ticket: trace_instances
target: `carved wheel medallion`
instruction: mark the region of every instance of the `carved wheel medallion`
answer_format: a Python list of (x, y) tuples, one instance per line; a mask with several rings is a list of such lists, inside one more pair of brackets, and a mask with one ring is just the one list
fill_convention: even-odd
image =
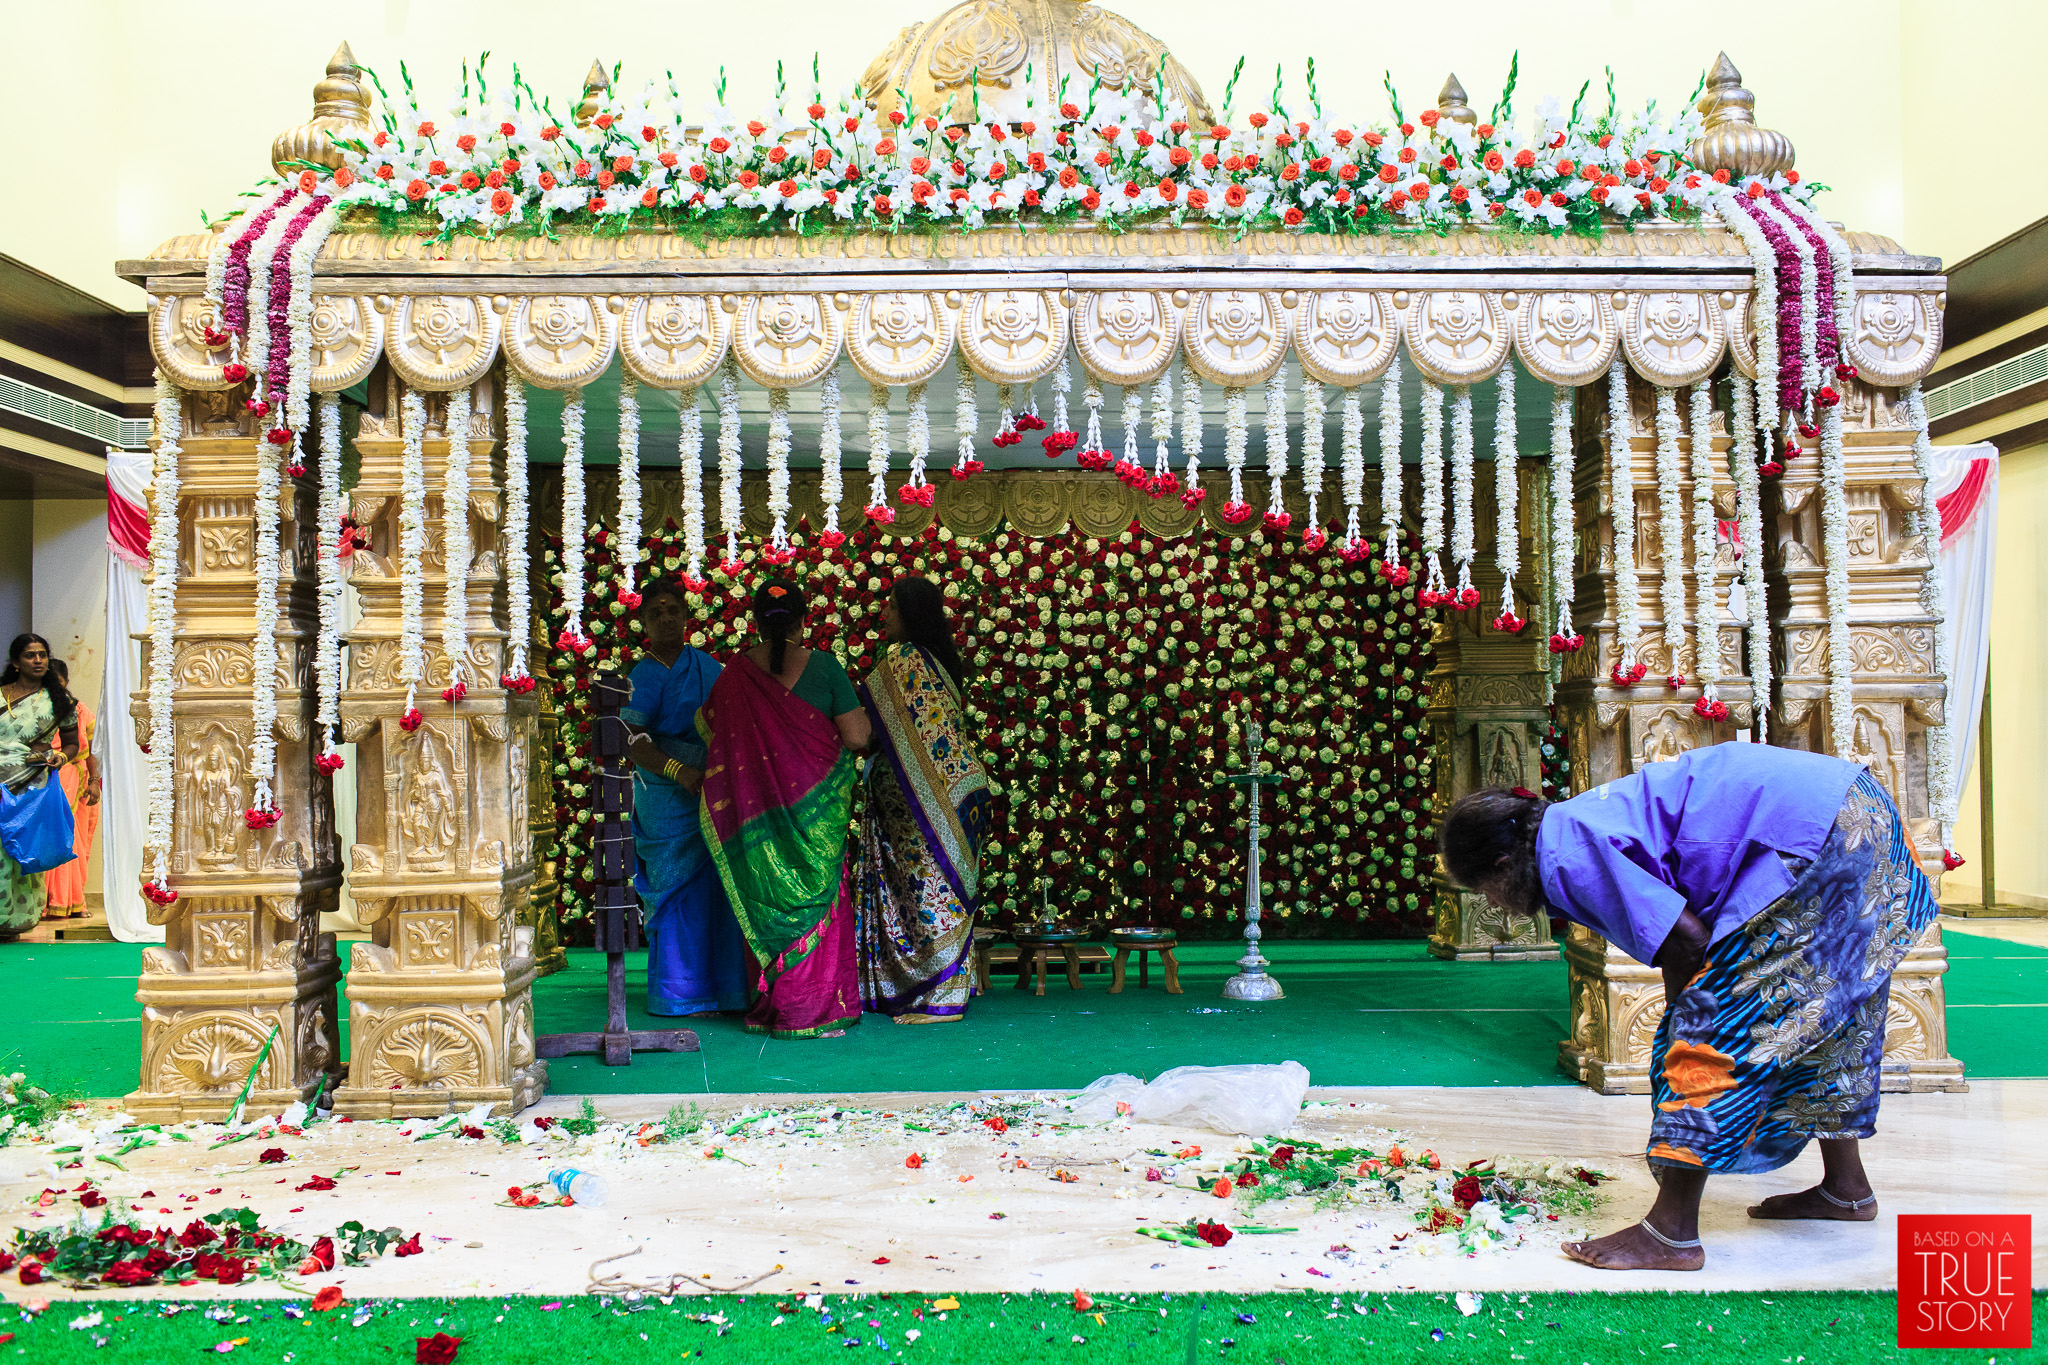
[(1704, 380), (1718, 367), (1725, 345), (1725, 312), (1711, 295), (1689, 292), (1663, 292), (1644, 295), (1633, 304), (1623, 325), (1623, 344), (1630, 363), (1645, 378), (1658, 387), (1677, 388)]
[(636, 297), (631, 303), (618, 341), (625, 368), (642, 381), (660, 388), (691, 388), (709, 379), (726, 352), (729, 337), (726, 316), (707, 295), (660, 295)]
[(922, 382), (939, 373), (951, 355), (956, 333), (956, 319), (935, 294), (917, 290), (860, 295), (847, 338), (847, 351), (857, 371), (872, 383), (901, 386)]
[(514, 303), (504, 345), (509, 360), (524, 380), (547, 389), (579, 389), (594, 381), (609, 367), (617, 344), (616, 318), (598, 297), (576, 295), (523, 296)]
[(1389, 300), (1382, 295), (1360, 290), (1306, 292), (1297, 314), (1294, 345), (1298, 359), (1307, 375), (1324, 383), (1349, 387), (1381, 377), (1397, 351), (1399, 335)]
[(1419, 294), (1406, 311), (1403, 327), (1411, 357), (1425, 377), (1439, 384), (1458, 386), (1476, 383), (1493, 375), (1506, 358), (1511, 338), (1497, 298), (1474, 291), (1453, 290)]
[(500, 347), (501, 319), (481, 298), (458, 296), (402, 297), (396, 301), (386, 346), (392, 366), (406, 383), (418, 389), (445, 391), (473, 384), (488, 373)]
[(1081, 294), (1074, 319), (1075, 344), (1084, 365), (1100, 381), (1127, 387), (1152, 381), (1167, 370), (1179, 345), (1182, 318), (1163, 291), (1117, 290)]
[(310, 388), (316, 392), (338, 392), (361, 382), (369, 376), (384, 351), (386, 321), (365, 298), (343, 295), (321, 295), (314, 301), (309, 320)]
[(152, 353), (169, 378), (180, 388), (194, 390), (223, 390), (235, 387), (224, 376), (221, 370), (231, 354), (229, 350), (212, 351), (205, 342), (206, 331), (221, 328), (218, 312), (202, 298), (188, 296), (159, 299), (152, 310), (149, 329)]
[(1278, 368), (1286, 353), (1290, 338), (1287, 312), (1283, 309), (1278, 291), (1206, 291), (1196, 294), (1186, 321), (1184, 346), (1187, 359), (1206, 380), (1230, 387), (1243, 387), (1264, 381)]
[(1053, 370), (1066, 348), (1068, 327), (1066, 315), (1048, 291), (1014, 290), (973, 294), (968, 300), (960, 321), (960, 344), (975, 372), (990, 383), (1030, 383)]
[(822, 296), (803, 292), (750, 296), (743, 301), (732, 345), (740, 366), (756, 382), (771, 388), (793, 388), (817, 381), (837, 363), (844, 329), (839, 312)]
[(1591, 382), (1606, 372), (1611, 362), (1619, 330), (1610, 306), (1591, 292), (1540, 292), (1527, 297), (1514, 318), (1516, 352), (1532, 375), (1546, 383), (1577, 387)]
[(1883, 292), (1859, 294), (1847, 346), (1849, 357), (1867, 383), (1888, 387), (1904, 387), (1920, 380), (1932, 366), (1941, 348), (1942, 329), (1939, 314), (1928, 295)]

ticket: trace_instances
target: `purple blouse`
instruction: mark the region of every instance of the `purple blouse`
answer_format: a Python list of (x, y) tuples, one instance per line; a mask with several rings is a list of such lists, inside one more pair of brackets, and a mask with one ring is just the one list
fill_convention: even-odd
[(1709, 927), (1711, 945), (1738, 928), (1795, 884), (1780, 854), (1808, 859), (1818, 855), (1862, 766), (1834, 757), (1751, 743), (1727, 742), (1686, 753), (1545, 809), (1536, 846), (1542, 885), (1553, 914), (1584, 924), (1642, 963), (1650, 964), (1682, 912), (1689, 909)]

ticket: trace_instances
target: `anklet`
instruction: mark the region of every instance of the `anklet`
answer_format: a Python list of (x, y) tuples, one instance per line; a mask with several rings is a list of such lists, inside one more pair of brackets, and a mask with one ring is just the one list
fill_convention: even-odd
[(1637, 1225), (1650, 1234), (1654, 1239), (1668, 1248), (1678, 1250), (1698, 1249), (1703, 1245), (1699, 1239), (1683, 1240), (1671, 1238), (1660, 1231), (1645, 1218)]
[(1875, 1193), (1860, 1200), (1844, 1200), (1834, 1195), (1822, 1186), (1815, 1186), (1817, 1190), (1826, 1201), (1841, 1209), (1854, 1211), (1874, 1204), (1876, 1200)]

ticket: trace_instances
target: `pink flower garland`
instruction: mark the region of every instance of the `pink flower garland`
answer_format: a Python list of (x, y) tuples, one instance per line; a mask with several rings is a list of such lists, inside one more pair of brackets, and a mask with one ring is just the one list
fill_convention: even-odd
[[(272, 444), (283, 446), (291, 444), (291, 432), (285, 425), (284, 398), (289, 386), (292, 342), (289, 324), (291, 301), (291, 252), (313, 220), (330, 201), (327, 196), (314, 196), (298, 212), (285, 230), (270, 264), (271, 277), (267, 308), (269, 327), (269, 353), (266, 358), (266, 394), (279, 421), (267, 434)], [(294, 464), (294, 478), (303, 473), (303, 467)]]
[(1736, 197), (1744, 210), (1753, 218), (1771, 246), (1776, 259), (1780, 286), (1777, 323), (1781, 361), (1779, 376), (1778, 413), (1766, 414), (1762, 425), (1767, 429), (1775, 429), (1779, 414), (1797, 412), (1804, 407), (1804, 393), (1799, 364), (1802, 303), (1799, 293), (1800, 265), (1797, 249), (1779, 224), (1744, 195)]
[(221, 313), (223, 326), (228, 332), (245, 335), (247, 328), (247, 297), (250, 274), (248, 258), (254, 244), (263, 234), (289, 193), (275, 199), (252, 218), (230, 248), (223, 278), (222, 305)]
[(1817, 291), (1818, 305), (1816, 312), (1816, 347), (1821, 371), (1825, 375), (1834, 369), (1840, 360), (1841, 342), (1836, 320), (1834, 263), (1831, 250), (1825, 239), (1800, 212), (1795, 212), (1775, 189), (1764, 188), (1763, 194), (1786, 218), (1797, 226), (1816, 254)]

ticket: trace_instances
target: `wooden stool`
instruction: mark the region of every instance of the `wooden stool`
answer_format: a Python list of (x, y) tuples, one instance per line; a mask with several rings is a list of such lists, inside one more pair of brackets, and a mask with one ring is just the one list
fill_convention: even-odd
[(1038, 996), (1045, 995), (1046, 959), (1049, 953), (1058, 952), (1064, 957), (1070, 989), (1081, 990), (1079, 949), (1082, 935), (1079, 931), (1040, 931), (1018, 930), (1013, 933), (1019, 952), (1017, 989), (1023, 989), (1035, 979), (1035, 991)]
[[(992, 928), (978, 928), (973, 931), (972, 960), (973, 993), (978, 995), (988, 993), (992, 949), (1001, 932)], [(1003, 960), (1014, 960), (1014, 949), (1010, 955)]]
[(1108, 993), (1121, 993), (1125, 984), (1127, 961), (1132, 951), (1138, 953), (1141, 989), (1148, 985), (1148, 953), (1158, 952), (1164, 969), (1166, 993), (1183, 994), (1178, 978), (1178, 966), (1175, 950), (1177, 935), (1174, 931), (1164, 930), (1151, 933), (1123, 933), (1112, 931), (1110, 940), (1116, 949), (1112, 983)]

